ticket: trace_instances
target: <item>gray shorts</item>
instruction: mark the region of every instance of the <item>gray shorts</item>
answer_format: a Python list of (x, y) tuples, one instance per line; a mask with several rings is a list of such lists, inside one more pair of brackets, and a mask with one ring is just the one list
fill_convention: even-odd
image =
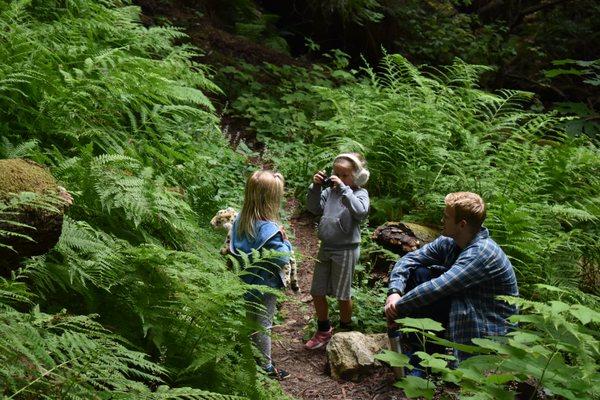
[(354, 269), (359, 257), (360, 249), (357, 247), (353, 249), (339, 250), (326, 250), (320, 249), (317, 257), (310, 291), (311, 295), (327, 296), (326, 295), (334, 296), (339, 300), (351, 300), (351, 288)]

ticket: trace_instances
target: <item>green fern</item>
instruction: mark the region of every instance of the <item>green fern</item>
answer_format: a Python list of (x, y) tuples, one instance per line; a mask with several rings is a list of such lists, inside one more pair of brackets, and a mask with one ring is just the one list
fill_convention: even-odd
[[(391, 217), (437, 224), (443, 207), (442, 199), (447, 192), (469, 190), (481, 193), (489, 205), (487, 225), (516, 266), (522, 291), (527, 295), (531, 284), (541, 280), (576, 290), (582, 273), (580, 260), (584, 258), (589, 265), (599, 265), (593, 238), (599, 234), (600, 157), (594, 144), (584, 138), (569, 138), (561, 131), (559, 118), (552, 114), (537, 113), (528, 109), (533, 94), (511, 90), (502, 90), (492, 93), (481, 90), (478, 85), (479, 75), (490, 68), (484, 66), (470, 65), (458, 60), (434, 73), (423, 73), (400, 55), (386, 55), (377, 71), (365, 66), (365, 77), (337, 85), (322, 83), (317, 72), (307, 78), (300, 70), (290, 77), (274, 67), (268, 67), (289, 81), (273, 94), (263, 89), (244, 94), (233, 106), (248, 119), (270, 148), (265, 155), (272, 157), (296, 186), (297, 193), (303, 193), (314, 171), (328, 165), (335, 153), (360, 150), (366, 157), (372, 174), (368, 187), (373, 203), (374, 224)], [(281, 139), (282, 128), (271, 110), (281, 110), (296, 129), (297, 138), (292, 145)], [(301, 169), (296, 164), (303, 156), (312, 158)], [(309, 104), (320, 104), (318, 109), (310, 108)]]
[(82, 316), (70, 316), (64, 313), (49, 315), (41, 313), (35, 308), (29, 315), (5, 308), (0, 308), (0, 357), (0, 378), (3, 383), (2, 394), (9, 399), (29, 398), (33, 395), (42, 398), (103, 398), (107, 396), (128, 399), (185, 399), (189, 398), (225, 400), (242, 398), (189, 388), (173, 389), (163, 385), (155, 393), (143, 385), (142, 381), (160, 384), (166, 373), (165, 369), (147, 360), (146, 354), (126, 349), (126, 343), (103, 328), (92, 319)]
[[(57, 179), (75, 198), (64, 219), (62, 236), (52, 252), (25, 262), (12, 278), (0, 282), (2, 309), (17, 303), (21, 310), (37, 303), (45, 310), (68, 309), (68, 315), (43, 315), (44, 320), (60, 319), (70, 327), (59, 335), (45, 325), (15, 327), (11, 341), (25, 334), (32, 338), (22, 350), (26, 357), (4, 376), (13, 378), (8, 396), (61, 398), (233, 398), (237, 395), (266, 399), (270, 396), (259, 382), (251, 350), (240, 353), (239, 346), (249, 349), (249, 329), (245, 324), (243, 293), (246, 289), (236, 275), (226, 270), (218, 251), (223, 238), (208, 228), (208, 221), (221, 206), (239, 204), (246, 167), (244, 157), (229, 150), (207, 93), (220, 91), (210, 78), (208, 69), (192, 60), (199, 51), (187, 45), (172, 45), (187, 36), (175, 28), (144, 28), (139, 21), (139, 7), (124, 6), (122, 1), (0, 1), (0, 137), (1, 156), (24, 156), (49, 166)], [(66, 320), (82, 323), (77, 315), (97, 314), (97, 323), (126, 338), (127, 343), (108, 332), (83, 331)], [(151, 363), (131, 348), (142, 350), (161, 366)], [(100, 355), (103, 351), (121, 358), (118, 363)], [(160, 383), (194, 387), (173, 389)], [(14, 317), (27, 322), (27, 313)], [(48, 338), (52, 348), (39, 338)], [(10, 325), (0, 324), (8, 332)], [(18, 361), (21, 355), (10, 353)]]

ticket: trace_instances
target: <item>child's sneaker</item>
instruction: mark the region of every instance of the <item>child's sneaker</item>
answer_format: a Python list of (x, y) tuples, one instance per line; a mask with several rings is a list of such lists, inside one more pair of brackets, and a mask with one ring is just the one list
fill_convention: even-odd
[(279, 380), (283, 380), (288, 378), (292, 375), (286, 371), (282, 369), (277, 368), (272, 365), (269, 365), (271, 366), (265, 368), (265, 371), (269, 377)]
[(327, 344), (331, 338), (333, 334), (333, 328), (329, 327), (331, 328), (327, 331), (317, 331), (311, 339), (305, 344), (305, 348), (311, 350), (319, 348)]

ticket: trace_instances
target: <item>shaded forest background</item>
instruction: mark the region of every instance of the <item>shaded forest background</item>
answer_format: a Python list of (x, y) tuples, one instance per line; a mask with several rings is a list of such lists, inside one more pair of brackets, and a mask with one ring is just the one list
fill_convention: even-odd
[[(173, 24), (184, 23), (189, 13), (204, 16), (203, 23), (266, 45), (278, 51), (306, 61), (323, 61), (322, 54), (335, 48), (349, 55), (350, 65), (355, 68), (367, 63), (376, 65), (385, 53), (400, 53), (413, 63), (437, 67), (449, 64), (457, 57), (470, 64), (486, 65), (494, 68), (482, 75), (481, 84), (488, 89), (512, 88), (536, 93), (539, 106), (581, 116), (580, 122), (590, 134), (597, 135), (599, 95), (598, 64), (594, 61), (600, 59), (600, 5), (594, 0), (522, 1), (497, 0), (489, 1), (422, 1), (410, 0), (396, 1), (374, 0), (340, 1), (248, 1), (200, 2), (180, 0), (172, 2), (158, 1), (139, 1), (148, 15), (174, 15)], [(573, 130), (582, 128), (573, 123)]]

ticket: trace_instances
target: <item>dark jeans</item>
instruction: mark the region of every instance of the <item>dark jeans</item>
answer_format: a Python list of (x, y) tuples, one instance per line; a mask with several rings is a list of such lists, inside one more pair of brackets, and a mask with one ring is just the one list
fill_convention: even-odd
[[(446, 297), (412, 312), (406, 315), (413, 318), (429, 318), (441, 323), (443, 327), (447, 330), (448, 326), (450, 307), (451, 301), (451, 297)], [(426, 267), (418, 267), (412, 271), (407, 282), (405, 293), (407, 293), (414, 288), (425, 282), (429, 281), (442, 274), (438, 271), (432, 271)], [(411, 333), (406, 336), (406, 341), (411, 347), (413, 353), (416, 351), (424, 351), (430, 354), (436, 353), (445, 353), (445, 347), (431, 343), (428, 341), (424, 350), (421, 343), (422, 339), (422, 335), (417, 333)], [(445, 330), (437, 334), (444, 337)]]

